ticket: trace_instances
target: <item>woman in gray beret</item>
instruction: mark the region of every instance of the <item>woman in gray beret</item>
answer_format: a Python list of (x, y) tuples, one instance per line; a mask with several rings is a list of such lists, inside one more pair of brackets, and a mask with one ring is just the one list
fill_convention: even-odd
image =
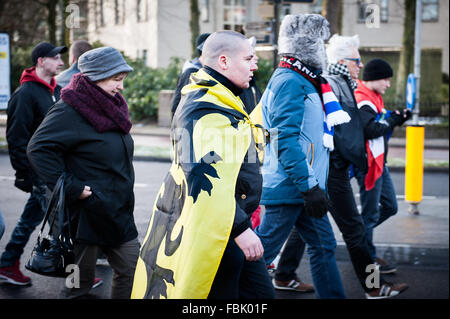
[(126, 62), (118, 50), (110, 47), (102, 47), (84, 53), (79, 59), (80, 73), (74, 75), (68, 86), (62, 90), (60, 101), (53, 106), (30, 141), (27, 151), (29, 160), (32, 166), (48, 186), (52, 189), (61, 174), (66, 173), (65, 186), (66, 204), (71, 216), (71, 226), (76, 262), (80, 270), (79, 288), (71, 288), (66, 291), (67, 297), (78, 297), (88, 294), (94, 281), (96, 261), (99, 249), (103, 252), (114, 271), (111, 298), (129, 298), (139, 251), (138, 235), (133, 216), (134, 204), (134, 170), (132, 162), (134, 143), (129, 132), (132, 125), (129, 119), (128, 105), (121, 93), (124, 79), (133, 70)]

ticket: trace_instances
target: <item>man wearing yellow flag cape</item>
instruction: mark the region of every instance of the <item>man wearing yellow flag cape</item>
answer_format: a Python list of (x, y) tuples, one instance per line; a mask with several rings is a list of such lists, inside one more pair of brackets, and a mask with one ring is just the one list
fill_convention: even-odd
[(261, 130), (251, 120), (238, 96), (248, 86), (256, 67), (252, 47), (242, 34), (232, 31), (220, 31), (210, 35), (204, 44), (202, 58), (203, 68), (191, 76), (190, 84), (183, 88), (181, 101), (174, 116), (171, 132), (174, 156), (171, 168), (164, 181), (155, 203), (136, 269), (131, 298), (187, 298), (191, 299), (206, 298), (274, 298), (274, 291), (263, 260), (263, 248), (259, 239), (251, 228), (250, 215), (258, 206), (261, 192), (262, 180), (259, 170), (260, 165), (256, 149), (261, 142), (254, 139), (262, 135), (253, 133)]

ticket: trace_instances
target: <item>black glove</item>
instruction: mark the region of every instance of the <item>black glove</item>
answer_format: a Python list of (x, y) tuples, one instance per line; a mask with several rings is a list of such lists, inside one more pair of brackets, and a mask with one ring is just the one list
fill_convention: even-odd
[(20, 172), (16, 173), (16, 178), (14, 184), (14, 186), (25, 192), (29, 193), (32, 191), (33, 185), (31, 175), (27, 173), (18, 173)]
[(392, 113), (391, 111), (390, 117), (386, 119), (386, 120), (392, 128), (396, 126), (401, 126), (403, 123), (404, 122), (403, 113), (399, 111), (393, 111)]
[(302, 193), (304, 201), (305, 211), (308, 216), (316, 218), (322, 218), (327, 212), (331, 206), (327, 194), (317, 185), (307, 191)]
[(402, 112), (402, 114), (403, 118), (402, 123), (401, 125), (407, 121), (412, 117), (412, 113), (411, 110), (408, 109), (404, 109)]

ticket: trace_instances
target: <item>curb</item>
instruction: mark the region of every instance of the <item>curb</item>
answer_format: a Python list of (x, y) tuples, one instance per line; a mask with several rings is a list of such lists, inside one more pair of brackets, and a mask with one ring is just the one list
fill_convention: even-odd
[[(431, 173), (449, 173), (449, 167), (424, 167), (424, 172)], [(405, 172), (405, 167), (403, 166), (388, 166), (389, 170), (389, 171), (396, 172)]]
[[(171, 163), (172, 159), (169, 157), (147, 156), (139, 155), (135, 155), (133, 158), (134, 161), (152, 162)], [(431, 173), (449, 173), (449, 167), (424, 167), (424, 172)], [(395, 172), (403, 172), (405, 171), (405, 167), (403, 166), (389, 166), (389, 170)], [(3, 155), (8, 155), (8, 151), (4, 149), (0, 149), (0, 154)]]
[[(423, 246), (407, 244), (383, 244), (375, 243), (377, 250), (377, 254), (383, 258), (392, 262), (396, 265), (436, 267), (449, 269), (449, 261), (448, 257), (449, 253), (449, 248), (440, 246), (424, 245)], [(338, 242), (335, 251), (335, 256), (337, 261), (349, 261), (350, 259), (347, 248), (344, 242)]]

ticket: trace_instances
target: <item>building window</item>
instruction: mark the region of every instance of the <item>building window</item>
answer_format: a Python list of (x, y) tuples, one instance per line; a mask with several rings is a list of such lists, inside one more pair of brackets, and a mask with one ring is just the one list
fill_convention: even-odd
[(209, 22), (209, 13), (210, 15), (209, 6), (209, 0), (201, 0), (199, 1), (200, 13), (200, 18), (202, 22)]
[(99, 11), (98, 17), (99, 21), (98, 23), (100, 27), (101, 27), (105, 26), (104, 13), (104, 0), (99, 0), (98, 3), (98, 13)]
[(358, 23), (365, 23), (367, 15), (366, 10), (368, 5), (367, 1), (357, 1), (358, 9)]
[(120, 24), (120, 15), (119, 4), (119, 0), (114, 0), (114, 8), (115, 22), (116, 26), (118, 24)]
[(142, 52), (142, 59), (144, 64), (146, 65), (147, 63), (147, 51), (145, 48)]
[(137, 0), (136, 3), (136, 12), (137, 22), (143, 22), (148, 21), (148, 15), (149, 17), (148, 10), (148, 0)]
[(280, 21), (282, 21), (285, 16), (291, 14), (291, 4), (282, 4), (280, 12)]
[(372, 0), (357, 0), (358, 11), (358, 15), (357, 22), (360, 23), (366, 23), (368, 18), (376, 20), (383, 23), (387, 23), (389, 19), (389, 0), (380, 0), (376, 2)]
[(247, 0), (224, 0), (223, 13), (223, 28), (226, 30), (233, 30), (239, 32), (243, 32), (245, 23)]
[(136, 3), (136, 14), (137, 22), (140, 22), (141, 20), (141, 2), (142, 2), (141, 0), (137, 0)]
[(381, 0), (380, 11), (380, 21), (384, 23), (386, 23), (388, 22), (389, 12), (389, 0)]
[(438, 0), (422, 0), (422, 21), (427, 22), (437, 22), (439, 17), (439, 5)]
[(311, 6), (311, 12), (314, 14), (322, 14), (322, 0), (318, 0), (313, 4)]

